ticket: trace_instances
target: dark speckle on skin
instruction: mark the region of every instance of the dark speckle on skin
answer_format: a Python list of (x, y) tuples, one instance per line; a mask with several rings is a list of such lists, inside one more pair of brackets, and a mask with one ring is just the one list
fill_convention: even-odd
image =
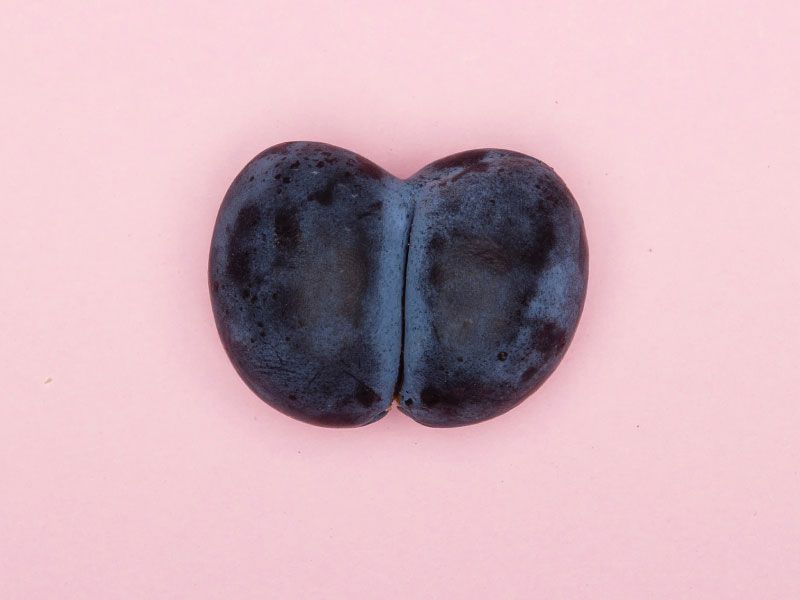
[(284, 249), (293, 250), (299, 242), (301, 237), (296, 211), (287, 207), (282, 207), (276, 211), (274, 221), (274, 231), (277, 246)]
[(429, 386), (421, 392), (421, 401), (426, 408), (447, 407), (454, 407), (460, 405), (460, 399), (451, 396), (433, 387)]
[(226, 273), (237, 287), (247, 282), (251, 274), (251, 258), (250, 239), (261, 221), (261, 214), (257, 205), (247, 205), (238, 212), (231, 236), (231, 246), (229, 250), (226, 268)]
[(243, 250), (235, 250), (230, 252), (227, 264), (226, 272), (228, 276), (236, 285), (240, 285), (244, 283), (249, 279), (250, 273), (250, 258), (247, 252)]
[(337, 183), (338, 183), (336, 179), (332, 179), (324, 188), (313, 193), (309, 196), (309, 200), (324, 206), (329, 206), (333, 203), (334, 197), (334, 190)]
[(445, 240), (443, 236), (439, 235), (433, 235), (428, 243), (429, 251), (434, 254), (440, 251), (444, 248), (445, 244)]
[(428, 269), (428, 281), (431, 286), (435, 288), (440, 286), (443, 281), (443, 269), (439, 261), (433, 260), (430, 265)]
[(233, 237), (239, 237), (248, 234), (254, 230), (260, 224), (261, 215), (259, 207), (253, 204), (245, 207), (238, 214), (234, 227)]
[(567, 333), (558, 325), (550, 321), (541, 321), (536, 323), (534, 338), (534, 346), (538, 351), (543, 353), (550, 352), (556, 353), (562, 349), (566, 343), (567, 339)]
[(526, 262), (534, 271), (539, 271), (545, 266), (556, 243), (555, 227), (551, 220), (544, 216), (540, 221), (540, 223), (535, 235), (531, 241), (524, 249), (521, 255), (522, 260)]
[(357, 381), (354, 393), (354, 398), (358, 404), (366, 408), (372, 407), (376, 403), (380, 401), (380, 396), (372, 389), (365, 385), (361, 381)]

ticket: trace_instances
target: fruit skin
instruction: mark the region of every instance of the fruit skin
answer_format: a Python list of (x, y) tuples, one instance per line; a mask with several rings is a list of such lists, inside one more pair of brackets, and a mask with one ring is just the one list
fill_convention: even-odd
[(562, 180), (544, 163), (516, 152), (488, 149), (465, 152), (437, 161), (421, 170), (407, 182), (416, 187), (416, 208), (411, 231), (406, 283), (405, 361), (399, 409), (424, 425), (444, 427), (472, 424), (492, 418), (510, 410), (539, 387), (558, 365), (574, 334), (582, 309), (587, 285), (588, 255), (584, 227), (578, 206)]
[(588, 253), (582, 219), (577, 204), (559, 177), (542, 162), (515, 152), (489, 149), (469, 151), (435, 161), (407, 180), (398, 180), (371, 162), (342, 148), (314, 142), (292, 142), (272, 147), (255, 157), (234, 180), (221, 206), (214, 231), (209, 262), (209, 279), (214, 315), (224, 347), (240, 376), (262, 399), (284, 413), (310, 423), (327, 426), (360, 426), (385, 416), (397, 389), (399, 410), (426, 426), (447, 427), (477, 423), (508, 411), (540, 386), (556, 367), (572, 338), (583, 307), (587, 283)]
[(223, 201), (214, 230), (209, 263), (209, 280), (214, 314), (222, 342), (239, 375), (255, 393), (278, 410), (303, 421), (324, 426), (359, 426), (383, 417), (391, 403), (400, 364), (403, 275), (410, 204), (395, 179), (374, 164), (350, 152), (326, 144), (297, 142), (277, 145), (256, 156), (235, 179)]

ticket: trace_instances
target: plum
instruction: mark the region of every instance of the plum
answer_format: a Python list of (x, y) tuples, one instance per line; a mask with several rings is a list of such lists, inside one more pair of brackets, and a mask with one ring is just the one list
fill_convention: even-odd
[(458, 154), (430, 164), (409, 180), (416, 199), (406, 276), (404, 368), (399, 408), (420, 423), (437, 426), (451, 426), (479, 422), (508, 411), (536, 389), (556, 367), (572, 337), (582, 309), (587, 280), (587, 246), (578, 206), (563, 183), (550, 168), (537, 160), (518, 153), (499, 150), (476, 150)]
[(511, 151), (489, 149), (468, 151), (435, 161), (407, 180), (397, 179), (370, 161), (344, 149), (316, 142), (292, 142), (271, 147), (254, 158), (235, 178), (221, 205), (213, 234), (209, 264), (209, 280), (214, 316), (223, 345), (240, 376), (259, 397), (288, 415), (313, 424), (338, 427), (367, 425), (385, 415), (396, 398), (399, 409), (423, 425), (446, 427), (476, 423), (504, 413), (530, 395), (555, 369), (575, 333), (586, 293), (588, 253), (583, 223), (576, 201), (552, 169), (534, 158)]

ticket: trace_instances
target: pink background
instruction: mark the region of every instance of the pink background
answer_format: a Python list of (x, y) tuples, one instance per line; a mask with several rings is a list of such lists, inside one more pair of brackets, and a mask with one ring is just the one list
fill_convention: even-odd
[[(1, 304), (0, 328), (0, 598), (432, 598), (633, 598), (800, 598), (800, 204), (800, 9), (797, 2), (383, 2), (142, 3), (138, 2), (3, 2), (0, 24)], [(217, 207), (230, 181), (247, 160), (270, 144), (293, 139), (323, 140), (361, 153), (402, 177), (446, 154), (487, 145), (521, 150), (546, 160), (567, 181), (582, 207), (590, 242), (591, 276), (585, 315), (565, 362), (532, 400), (490, 423), (454, 430), (424, 429), (397, 412), (361, 430), (324, 430), (292, 421), (260, 402), (237, 378), (216, 337), (206, 285), (207, 250)]]

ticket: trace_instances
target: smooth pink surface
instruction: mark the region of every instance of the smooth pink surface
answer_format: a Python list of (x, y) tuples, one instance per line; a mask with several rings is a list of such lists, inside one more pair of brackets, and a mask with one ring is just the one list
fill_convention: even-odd
[[(209, 3), (131, 2), (5, 2), (0, 22), (1, 306), (0, 323), (0, 598), (380, 598), (795, 599), (800, 597), (800, 56), (798, 2), (561, 2)], [(358, 151), (401, 177), (446, 154), (485, 145), (515, 149), (545, 159), (567, 181), (582, 208), (590, 241), (591, 275), (585, 315), (565, 362), (533, 399), (490, 423), (454, 430), (424, 429), (397, 412), (361, 430), (325, 430), (295, 422), (271, 409), (246, 389), (229, 364), (214, 330), (206, 284), (206, 260), (212, 225), (226, 187), (245, 162), (268, 145), (295, 138), (325, 141)]]

